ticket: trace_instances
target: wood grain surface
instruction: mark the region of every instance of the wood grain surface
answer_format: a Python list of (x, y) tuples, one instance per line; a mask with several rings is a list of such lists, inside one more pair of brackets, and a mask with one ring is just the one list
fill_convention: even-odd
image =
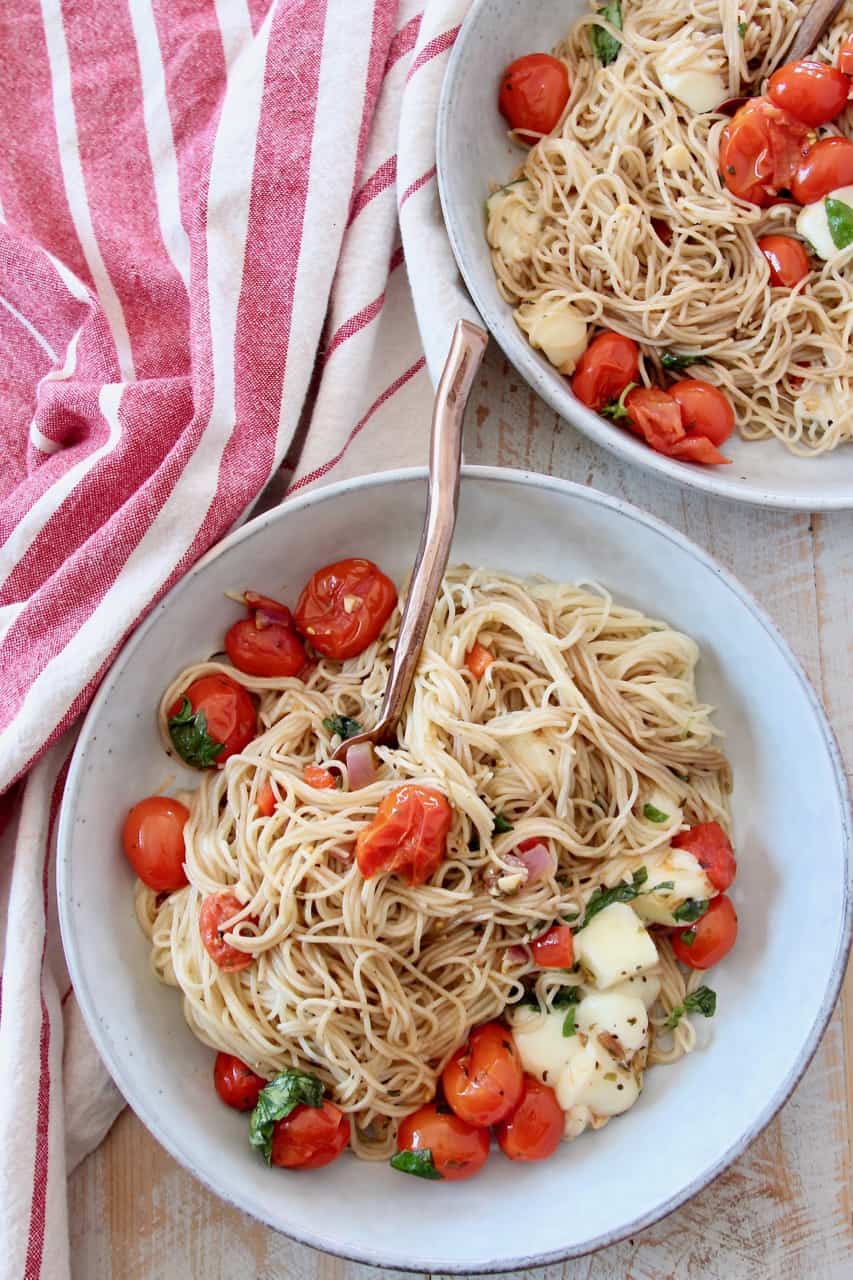
[[(853, 973), (848, 973), (844, 994), (814, 1060), (787, 1105), (739, 1161), (688, 1204), (645, 1232), (582, 1260), (535, 1272), (545, 1280), (755, 1280), (756, 1276), (832, 1280), (853, 1277)], [(836, 730), (850, 778), (853, 750), (853, 512), (815, 516), (762, 511), (710, 499), (630, 469), (584, 440), (532, 393), (494, 349), (490, 350), (469, 412), (465, 452), (466, 461), (519, 467), (568, 478), (629, 500), (685, 532), (736, 573), (776, 620), (818, 689)], [(103, 1145), (80, 1166), (69, 1183), (74, 1280), (274, 1280), (390, 1280), (400, 1274), (343, 1262), (294, 1243), (215, 1199), (161, 1149), (131, 1112), (126, 1110)], [(832, 466), (829, 458), (812, 465)]]

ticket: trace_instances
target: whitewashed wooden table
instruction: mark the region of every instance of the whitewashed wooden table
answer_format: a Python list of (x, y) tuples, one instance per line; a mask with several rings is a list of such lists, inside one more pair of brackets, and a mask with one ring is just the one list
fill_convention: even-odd
[[(742, 1280), (771, 1277), (851, 1280), (853, 1269), (853, 972), (812, 1065), (783, 1111), (734, 1166), (684, 1207), (634, 1238), (585, 1259), (537, 1272), (545, 1280), (663, 1280)], [(838, 735), (850, 777), (853, 756), (853, 512), (818, 516), (758, 511), (705, 498), (634, 471), (586, 442), (536, 397), (492, 347), (468, 414), (466, 461), (519, 467), (568, 478), (629, 500), (685, 532), (736, 573), (776, 619), (818, 689)], [(277, 1276), (305, 1280), (388, 1280), (398, 1275), (340, 1261), (289, 1241), (216, 1199), (170, 1158), (127, 1110), (100, 1149), (87, 1159), (70, 1180), (72, 1269), (76, 1280), (267, 1280)]]

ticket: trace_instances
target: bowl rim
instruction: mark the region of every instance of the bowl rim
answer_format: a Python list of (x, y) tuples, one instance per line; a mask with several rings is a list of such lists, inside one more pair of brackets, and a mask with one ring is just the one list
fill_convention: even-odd
[(830, 979), (816, 1015), (787, 1076), (744, 1132), (716, 1161), (668, 1199), (626, 1224), (572, 1247), (463, 1264), (444, 1258), (408, 1260), (351, 1246), (340, 1247), (334, 1240), (294, 1223), (285, 1230), (259, 1210), (248, 1207), (220, 1184), (217, 1173), (200, 1169), (182, 1140), (162, 1130), (152, 1101), (127, 1088), (123, 1061), (101, 1026), (96, 998), (83, 978), (72, 911), (70, 875), (78, 783), (102, 708), (109, 698), (119, 664), (124, 665), (170, 605), (209, 564), (234, 547), (287, 517), (290, 512), (321, 504), (355, 490), (427, 480), (427, 467), (402, 468), (339, 481), (287, 500), (243, 524), (206, 553), (163, 597), (124, 644), (101, 684), (82, 725), (68, 771), (58, 823), (56, 854), (56, 883), (62, 943), (75, 996), (99, 1054), (125, 1100), (153, 1136), (179, 1164), (220, 1199), (297, 1242), (352, 1262), (410, 1272), (436, 1271), (456, 1275), (479, 1275), (544, 1266), (582, 1257), (623, 1240), (661, 1220), (710, 1184), (748, 1148), (787, 1101), (815, 1054), (838, 999), (853, 938), (853, 863), (851, 799), (841, 752), (818, 695), (783, 634), (748, 589), (694, 541), (665, 522), (622, 499), (556, 476), (503, 467), (464, 465), (461, 480), (487, 481), (555, 491), (574, 500), (607, 508), (619, 516), (646, 526), (695, 558), (722, 581), (758, 621), (787, 664), (806, 697), (831, 761), (841, 818), (846, 876), (843, 891), (842, 927), (837, 940)]
[[(800, 494), (787, 494), (748, 480), (738, 481), (728, 478), (725, 467), (703, 467), (672, 459), (653, 451), (627, 432), (616, 429), (580, 403), (541, 366), (538, 358), (508, 318), (499, 311), (501, 301), (496, 288), (493, 297), (477, 288), (476, 273), (464, 250), (464, 231), (470, 211), (451, 196), (450, 137), (457, 127), (458, 114), (452, 107), (463, 61), (468, 57), (470, 41), (475, 40), (480, 13), (494, 0), (473, 0), (451, 49), (439, 97), (435, 138), (437, 182), (444, 227), (455, 261), (472, 302), (492, 337), (525, 382), (568, 424), (623, 461), (672, 482), (734, 502), (782, 510), (813, 511), (848, 510), (853, 508), (853, 485), (847, 494), (826, 494), (817, 478)], [(824, 455), (800, 459), (803, 465), (817, 464)]]

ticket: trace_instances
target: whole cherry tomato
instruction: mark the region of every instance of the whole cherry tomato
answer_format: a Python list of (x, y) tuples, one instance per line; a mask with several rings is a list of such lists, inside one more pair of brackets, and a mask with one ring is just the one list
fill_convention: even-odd
[(447, 835), (452, 822), (452, 809), (445, 796), (434, 789), (413, 784), (406, 784), (389, 792), (382, 801), (372, 822), (359, 833), (356, 846), (357, 862), (362, 875), (366, 880), (379, 873), (396, 873), (405, 877), (410, 885), (422, 884), (429, 878), (444, 859)]
[(636, 434), (641, 435), (652, 448), (667, 453), (671, 446), (686, 436), (682, 422), (680, 406), (668, 392), (654, 387), (639, 387), (630, 391), (623, 400), (630, 427)]
[(732, 948), (736, 940), (738, 924), (736, 912), (730, 899), (724, 893), (711, 899), (707, 911), (695, 922), (672, 931), (670, 938), (676, 959), (696, 970), (705, 970), (719, 962)]
[(235, 927), (230, 922), (244, 907), (235, 896), (227, 891), (207, 896), (202, 903), (199, 916), (199, 929), (203, 945), (215, 964), (225, 972), (237, 972), (250, 966), (254, 961), (254, 955), (238, 949), (226, 941), (223, 935)]
[(182, 803), (164, 796), (151, 796), (137, 803), (128, 813), (123, 826), (122, 837), (124, 851), (136, 874), (145, 885), (156, 892), (169, 892), (180, 888), (189, 883), (184, 868), (185, 849), (183, 832), (190, 812)]
[(442, 1086), (447, 1103), (460, 1119), (477, 1126), (488, 1127), (505, 1119), (512, 1113), (521, 1098), (523, 1077), (521, 1060), (510, 1031), (501, 1022), (491, 1022), (475, 1028), (470, 1034), (467, 1043), (456, 1051), (442, 1073)]
[(214, 1067), (214, 1083), (216, 1091), (222, 1101), (232, 1108), (243, 1111), (251, 1110), (256, 1106), (260, 1090), (265, 1087), (266, 1081), (251, 1070), (249, 1066), (237, 1057), (220, 1051), (216, 1057)]
[(724, 393), (711, 384), (699, 379), (685, 379), (676, 382), (669, 387), (669, 393), (680, 406), (682, 424), (689, 436), (703, 436), (717, 447), (727, 440), (734, 430), (735, 420), (733, 408)]
[(815, 143), (800, 162), (790, 184), (795, 199), (801, 204), (814, 203), (838, 188), (853, 184), (853, 141), (845, 137), (833, 136), (824, 138)]
[(541, 968), (570, 968), (573, 963), (573, 940), (571, 928), (568, 924), (555, 924), (543, 934), (534, 939), (530, 944), (534, 963)]
[(277, 1121), (273, 1129), (271, 1149), (271, 1163), (279, 1167), (295, 1169), (315, 1169), (328, 1165), (340, 1156), (350, 1140), (350, 1121), (344, 1112), (328, 1099), (324, 1099), (318, 1108), (300, 1104), (285, 1118)]
[(202, 768), (220, 766), (232, 755), (241, 752), (257, 733), (257, 715), (254, 701), (244, 687), (226, 675), (216, 673), (202, 676), (192, 682), (169, 710), (169, 732), (174, 747), (187, 764)]
[(728, 190), (737, 197), (760, 206), (769, 205), (782, 190), (793, 189), (794, 176), (808, 150), (812, 137), (808, 127), (767, 98), (752, 98), (738, 111), (723, 131), (720, 142), (719, 163), (722, 178)]
[(520, 1101), (511, 1116), (496, 1128), (496, 1137), (502, 1151), (511, 1159), (522, 1161), (534, 1161), (548, 1158), (558, 1147), (562, 1138), (565, 1116), (558, 1103), (554, 1090), (534, 1077), (526, 1074), (523, 1081), (523, 1089)]
[(537, 140), (537, 135), (550, 133), (559, 121), (570, 95), (568, 71), (564, 63), (546, 53), (533, 53), (515, 60), (503, 71), (499, 95), (499, 110), (514, 131), (525, 141), (533, 145)]
[(840, 71), (849, 76), (853, 76), (853, 33), (846, 38), (839, 51), (838, 62), (838, 67)]
[(808, 255), (802, 242), (790, 236), (772, 234), (759, 238), (756, 243), (759, 249), (766, 259), (770, 268), (770, 282), (772, 286), (792, 288), (809, 274), (810, 266)]
[(618, 399), (629, 384), (639, 380), (639, 349), (636, 342), (620, 334), (605, 331), (593, 339), (580, 358), (571, 382), (573, 393), (582, 403), (599, 412), (606, 404)]
[[(426, 1105), (403, 1119), (398, 1129), (397, 1142), (399, 1152), (422, 1152), (424, 1163), (432, 1169), (432, 1173), (426, 1172), (425, 1176), (435, 1176), (450, 1181), (466, 1179), (476, 1174), (487, 1159), (490, 1143), (489, 1130), (469, 1124), (450, 1111), (440, 1110), (434, 1102)], [(398, 1155), (392, 1163), (401, 1168)]]
[(683, 849), (692, 854), (697, 860), (716, 889), (722, 892), (730, 886), (736, 875), (736, 860), (730, 840), (718, 822), (711, 822), (698, 824), (685, 831), (678, 833), (671, 841), (673, 847)]
[(848, 76), (838, 69), (816, 59), (806, 59), (787, 64), (772, 74), (768, 83), (768, 96), (778, 106), (786, 110), (798, 120), (809, 126), (816, 127), (832, 121), (844, 108), (847, 102), (850, 83)]
[(342, 660), (358, 655), (377, 639), (397, 603), (396, 587), (371, 561), (364, 559), (346, 559), (327, 566), (314, 573), (301, 594), (295, 613), (296, 626), (318, 652), (330, 658)]
[(249, 616), (233, 624), (226, 634), (225, 647), (232, 664), (239, 670), (251, 675), (263, 677), (289, 677), (298, 675), (304, 668), (307, 658), (303, 644), (294, 628), (292, 617), (286, 606), (256, 593), (247, 591), (244, 596)]

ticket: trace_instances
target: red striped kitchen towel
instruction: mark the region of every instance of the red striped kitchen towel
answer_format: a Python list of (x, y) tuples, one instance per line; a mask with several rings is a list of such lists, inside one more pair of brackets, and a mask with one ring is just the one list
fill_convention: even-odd
[[(69, 1276), (65, 1175), (101, 1139), (121, 1104), (83, 1028), (62, 959), (52, 887), (52, 841), (75, 724), (127, 633), (193, 562), (247, 514), (264, 490), (268, 501), (312, 483), (425, 459), (431, 392), (406, 271), (422, 272), (428, 372), (436, 374), (462, 297), (440, 231), (432, 140), (438, 87), (467, 0), (388, 0), (21, 0), (0, 10), (0, 371), (4, 392), (0, 405), (0, 998), (0, 1278)], [(317, 404), (306, 431), (299, 418), (316, 368)], [(427, 241), (440, 251), (441, 269), (414, 264)]]

